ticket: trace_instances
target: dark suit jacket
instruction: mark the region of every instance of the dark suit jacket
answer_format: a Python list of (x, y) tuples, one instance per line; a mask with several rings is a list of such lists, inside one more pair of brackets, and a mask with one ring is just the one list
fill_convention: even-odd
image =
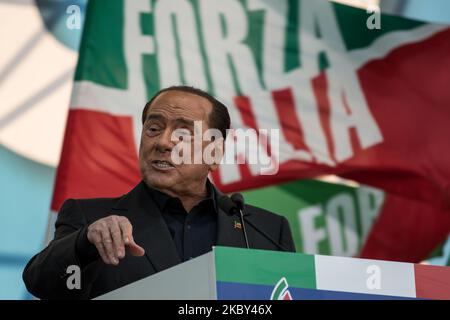
[[(66, 200), (60, 211), (55, 225), (56, 229), (54, 238), (45, 249), (31, 259), (23, 271), (23, 279), (29, 292), (42, 299), (89, 299), (103, 294), (181, 263), (178, 253), (167, 226), (156, 203), (148, 195), (143, 181), (127, 194), (119, 198), (73, 199)], [(81, 265), (76, 250), (77, 239), (79, 234), (95, 221), (110, 215), (119, 215), (127, 217), (133, 226), (133, 235), (136, 243), (145, 248), (145, 257), (135, 257), (128, 254), (120, 262), (118, 266), (105, 265), (100, 258), (81, 268), (81, 289), (68, 289), (66, 283), (69, 274), (65, 272), (70, 265)], [(285, 218), (262, 209), (245, 205), (246, 219), (265, 232), (287, 249), (295, 251), (289, 224)], [(238, 218), (229, 216), (223, 211), (219, 209), (217, 224), (217, 246), (245, 247), (245, 241), (241, 229), (234, 228), (234, 223)], [(250, 247), (256, 249), (279, 250), (276, 246), (247, 224), (247, 231)], [(216, 195), (222, 195), (219, 191), (215, 189)]]

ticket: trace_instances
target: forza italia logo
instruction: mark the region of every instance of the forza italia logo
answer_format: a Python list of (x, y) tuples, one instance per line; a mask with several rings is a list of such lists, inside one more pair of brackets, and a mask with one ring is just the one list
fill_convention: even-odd
[(289, 290), (289, 286), (287, 281), (285, 277), (282, 277), (275, 286), (271, 294), (270, 300), (293, 300), (292, 296)]

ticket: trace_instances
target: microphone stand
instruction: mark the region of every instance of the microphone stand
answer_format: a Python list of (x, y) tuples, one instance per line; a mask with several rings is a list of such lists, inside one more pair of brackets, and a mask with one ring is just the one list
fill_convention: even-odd
[(292, 250), (288, 250), (288, 249), (277, 242), (271, 237), (263, 231), (257, 227), (250, 221), (247, 219), (244, 220), (255, 230), (262, 235), (278, 248), (285, 252), (289, 252)]
[(243, 231), (245, 241), (247, 250), (248, 249), (250, 249), (247, 235), (245, 223), (244, 217), (243, 210), (239, 208), (238, 210), (239, 212), (239, 216), (241, 223)]
[(279, 249), (283, 251), (289, 252), (291, 250), (289, 250), (280, 244), (262, 230), (257, 227), (250, 221), (244, 218), (243, 209), (244, 211), (244, 199), (241, 193), (236, 193), (231, 196), (231, 200), (236, 204), (236, 208), (237, 208), (240, 214), (240, 218), (244, 229), (244, 234), (246, 238), (247, 236), (244, 224), (244, 220), (255, 230), (262, 235), (271, 242)]

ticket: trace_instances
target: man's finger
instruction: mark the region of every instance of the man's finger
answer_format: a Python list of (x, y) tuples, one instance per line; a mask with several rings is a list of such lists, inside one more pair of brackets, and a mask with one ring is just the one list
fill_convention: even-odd
[(105, 264), (112, 264), (112, 263), (108, 257), (108, 255), (107, 255), (103, 245), (102, 242), (100, 242), (96, 244), (95, 245), (100, 256)]
[(105, 228), (101, 230), (102, 239), (102, 243), (105, 249), (107, 255), (109, 259), (113, 265), (117, 265), (118, 263), (118, 259), (116, 258), (111, 237), (109, 228)]
[(110, 234), (112, 238), (113, 245), (115, 257), (119, 259), (121, 259), (125, 256), (125, 252), (124, 243), (122, 237), (122, 233), (117, 220), (116, 219), (112, 219), (110, 224), (109, 225)]
[(123, 217), (120, 221), (119, 224), (122, 231), (122, 236), (125, 244), (130, 253), (134, 256), (142, 256), (145, 254), (145, 250), (141, 247), (135, 243), (132, 232), (133, 229), (131, 224), (127, 218)]
[(91, 233), (91, 238), (90, 240), (96, 248), (98, 252), (104, 263), (109, 264), (111, 264), (103, 246), (102, 241), (102, 237), (100, 233), (96, 231)]
[(130, 239), (132, 239), (132, 231), (133, 229), (131, 224), (127, 218), (123, 217), (119, 220), (119, 226), (122, 232), (122, 237), (125, 245), (127, 245), (130, 243)]

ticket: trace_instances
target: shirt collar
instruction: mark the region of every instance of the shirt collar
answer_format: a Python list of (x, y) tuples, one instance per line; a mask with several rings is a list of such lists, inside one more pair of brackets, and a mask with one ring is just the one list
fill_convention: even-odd
[[(144, 183), (151, 196), (156, 203), (159, 209), (163, 212), (166, 206), (170, 199), (178, 199), (156, 189), (151, 187)], [(212, 184), (208, 178), (206, 182), (207, 196), (199, 202), (212, 201), (213, 203), (215, 213), (218, 213), (217, 201), (217, 193), (213, 184)]]

